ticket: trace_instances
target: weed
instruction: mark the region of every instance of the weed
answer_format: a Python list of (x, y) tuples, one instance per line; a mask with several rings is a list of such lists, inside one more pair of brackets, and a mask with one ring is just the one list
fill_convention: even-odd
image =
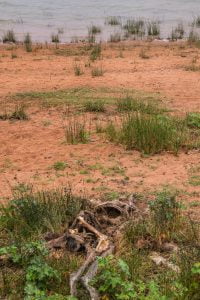
[(102, 67), (94, 67), (93, 69), (92, 67), (91, 73), (92, 77), (99, 77), (104, 75), (104, 71), (103, 71)]
[(60, 43), (60, 39), (58, 34), (52, 34), (51, 37), (51, 42), (53, 43), (57, 43), (55, 44)]
[(75, 63), (74, 70), (75, 76), (80, 76), (84, 74), (84, 72), (82, 70), (81, 66), (76, 64)]
[(64, 171), (68, 165), (67, 164), (66, 162), (58, 161), (54, 163), (53, 166), (54, 170), (59, 171)]
[(89, 138), (89, 131), (88, 133), (86, 129), (86, 125), (85, 121), (81, 121), (74, 119), (72, 119), (65, 127), (65, 138), (67, 143), (71, 144), (75, 144), (82, 143), (84, 144), (88, 142)]
[(84, 105), (84, 110), (88, 112), (105, 112), (105, 102), (101, 100), (89, 100), (85, 102)]
[(116, 16), (111, 16), (107, 18), (106, 19), (106, 24), (109, 25), (114, 26), (121, 25), (121, 18)]
[(200, 38), (198, 33), (194, 31), (193, 27), (189, 33), (188, 42), (191, 43), (195, 43), (199, 42)]
[(14, 31), (12, 30), (8, 30), (4, 35), (2, 39), (3, 41), (3, 43), (9, 43), (7, 42), (11, 43), (15, 43), (17, 42)]
[(198, 113), (188, 113), (186, 119), (187, 125), (192, 128), (196, 128), (200, 129), (200, 113), (196, 112)]
[(24, 45), (27, 52), (32, 52), (32, 41), (31, 37), (29, 33), (27, 33), (24, 38)]
[(193, 186), (200, 186), (200, 176), (198, 175), (195, 175), (191, 176), (189, 180), (189, 184)]
[(116, 299), (116, 300), (125, 299), (130, 300), (134, 298), (135, 294), (132, 283), (130, 280), (130, 274), (128, 265), (124, 261), (120, 260), (116, 263), (113, 256), (109, 256), (105, 258), (98, 258), (98, 273), (93, 281), (93, 285), (95, 285), (103, 298)]

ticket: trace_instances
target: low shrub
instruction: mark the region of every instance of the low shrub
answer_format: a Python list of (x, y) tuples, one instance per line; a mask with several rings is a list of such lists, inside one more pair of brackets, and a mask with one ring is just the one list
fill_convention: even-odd
[(12, 30), (8, 30), (4, 35), (2, 39), (3, 41), (3, 43), (10, 43), (8, 42), (12, 43), (16, 43), (17, 42), (14, 31)]

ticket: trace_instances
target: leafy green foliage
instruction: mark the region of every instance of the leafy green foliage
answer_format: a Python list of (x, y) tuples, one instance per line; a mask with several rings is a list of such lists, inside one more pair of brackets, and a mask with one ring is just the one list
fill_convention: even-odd
[(64, 171), (68, 165), (67, 164), (66, 162), (58, 161), (53, 164), (53, 168), (57, 171)]
[(188, 113), (187, 118), (186, 117), (187, 124), (189, 127), (196, 128), (200, 129), (200, 113)]
[(114, 264), (114, 260), (113, 256), (109, 256), (105, 258), (99, 258), (98, 261), (98, 273), (93, 283), (98, 289), (102, 296), (102, 297), (106, 297), (106, 295), (110, 299), (123, 300), (121, 299), (127, 300), (132, 299), (135, 295), (135, 293), (133, 289), (133, 284), (129, 281), (130, 277), (130, 274), (128, 266), (123, 260), (119, 260), (117, 264)]

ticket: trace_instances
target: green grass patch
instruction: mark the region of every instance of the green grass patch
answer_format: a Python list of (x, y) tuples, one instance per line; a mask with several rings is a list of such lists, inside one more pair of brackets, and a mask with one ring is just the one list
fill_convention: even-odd
[(187, 124), (189, 127), (194, 128), (200, 129), (200, 113), (196, 112), (192, 113), (188, 113), (186, 118)]
[(123, 144), (128, 149), (135, 149), (140, 151), (145, 154), (154, 154), (159, 153), (163, 151), (171, 151), (177, 153), (181, 147), (185, 144), (187, 139), (186, 129), (185, 122), (174, 119), (166, 116), (158, 115), (151, 115), (136, 113), (132, 113), (122, 118), (118, 126), (113, 123), (109, 124), (107, 130), (107, 135), (110, 140)]
[(68, 166), (68, 164), (66, 162), (58, 161), (54, 163), (53, 166), (54, 170), (59, 171), (64, 171)]

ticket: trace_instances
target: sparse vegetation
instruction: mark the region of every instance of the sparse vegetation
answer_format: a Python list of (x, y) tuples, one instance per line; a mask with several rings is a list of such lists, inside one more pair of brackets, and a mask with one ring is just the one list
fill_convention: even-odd
[(88, 142), (89, 138), (89, 133), (86, 129), (86, 122), (83, 120), (81, 120), (74, 118), (72, 119), (71, 119), (65, 127), (64, 129), (65, 131), (65, 138), (67, 143), (71, 144), (75, 144), (82, 143), (84, 144)]
[(3, 41), (3, 43), (15, 43), (17, 42), (14, 31), (12, 30), (8, 30), (4, 35), (2, 39)]

